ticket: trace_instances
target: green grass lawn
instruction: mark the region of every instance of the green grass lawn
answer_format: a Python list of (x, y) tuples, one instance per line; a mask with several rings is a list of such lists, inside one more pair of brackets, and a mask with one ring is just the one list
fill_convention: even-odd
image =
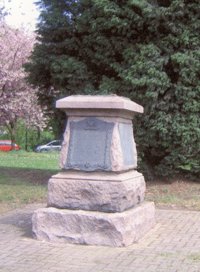
[(32, 203), (46, 202), (47, 190), (47, 184), (48, 180), (51, 176), (59, 171), (58, 163), (59, 159), (59, 153), (51, 152), (53, 153), (39, 153), (19, 151), (13, 151), (11, 152), (0, 152), (0, 213), (2, 213), (12, 209), (21, 207), (24, 205)]
[(0, 152), (0, 167), (18, 168), (29, 169), (35, 169), (54, 170), (58, 170), (59, 168), (59, 154), (58, 152), (40, 153), (31, 152), (19, 151), (14, 151), (10, 152)]
[[(12, 209), (22, 207), (27, 204), (34, 203), (47, 202), (46, 198), (47, 196), (47, 183), (50, 177), (59, 171), (59, 153), (39, 153), (20, 151), (13, 151), (11, 152), (0, 152), (0, 213), (2, 213)], [(154, 201), (157, 207), (166, 208), (180, 208), (196, 210), (200, 210), (200, 183), (186, 180), (175, 179), (171, 183), (163, 181), (155, 181), (147, 182), (146, 199), (148, 201)]]

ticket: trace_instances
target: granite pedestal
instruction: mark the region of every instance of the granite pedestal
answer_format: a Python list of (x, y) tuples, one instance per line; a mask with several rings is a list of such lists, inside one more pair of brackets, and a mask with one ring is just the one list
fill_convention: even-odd
[(48, 199), (47, 208), (42, 209), (35, 211), (32, 219), (34, 236), (38, 239), (44, 240), (95, 245), (122, 246), (126, 246), (135, 242), (154, 226), (155, 222), (155, 210), (154, 203), (149, 203), (144, 201), (145, 195), (145, 183), (143, 175), (136, 171), (137, 163), (137, 156), (136, 145), (134, 139), (132, 121), (134, 114), (138, 112), (142, 113), (144, 109), (140, 106), (126, 98), (115, 96), (72, 96), (57, 101), (57, 107), (63, 109), (66, 113), (68, 119), (61, 152), (60, 164), (62, 171), (50, 179), (48, 185)]

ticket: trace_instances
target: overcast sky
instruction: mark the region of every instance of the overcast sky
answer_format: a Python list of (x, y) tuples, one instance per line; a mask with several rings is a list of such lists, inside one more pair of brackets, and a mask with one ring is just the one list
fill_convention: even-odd
[(18, 28), (22, 26), (26, 28), (26, 29), (33, 30), (35, 29), (35, 26), (39, 13), (35, 4), (34, 5), (35, 0), (0, 0), (0, 2), (3, 1), (5, 5), (6, 8), (10, 14), (6, 17), (6, 22), (13, 27)]

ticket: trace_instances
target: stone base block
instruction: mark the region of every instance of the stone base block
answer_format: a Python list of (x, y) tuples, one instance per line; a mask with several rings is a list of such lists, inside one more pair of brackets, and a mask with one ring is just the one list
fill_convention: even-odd
[(143, 175), (135, 171), (131, 171), (124, 173), (104, 173), (98, 172), (94, 173), (74, 172), (67, 172), (61, 173), (54, 176), (49, 180), (48, 187), (48, 206), (51, 207), (73, 209), (89, 210), (93, 211), (110, 212), (121, 212), (135, 206), (144, 200), (146, 186)]
[(143, 202), (141, 205), (121, 213), (107, 213), (78, 210), (65, 210), (53, 208), (46, 208), (35, 211), (32, 218), (34, 236), (40, 240), (45, 240), (53, 242), (64, 242), (77, 244), (100, 245), (118, 247), (127, 246), (137, 241), (155, 225), (155, 210), (154, 203), (150, 202)]

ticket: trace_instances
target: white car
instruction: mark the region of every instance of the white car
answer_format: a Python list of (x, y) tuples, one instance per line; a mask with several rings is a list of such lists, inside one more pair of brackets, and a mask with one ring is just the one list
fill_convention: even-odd
[(61, 141), (59, 140), (55, 140), (53, 141), (52, 141), (44, 145), (40, 145), (36, 147), (35, 151), (37, 152), (41, 152), (56, 151), (60, 151), (61, 149)]

